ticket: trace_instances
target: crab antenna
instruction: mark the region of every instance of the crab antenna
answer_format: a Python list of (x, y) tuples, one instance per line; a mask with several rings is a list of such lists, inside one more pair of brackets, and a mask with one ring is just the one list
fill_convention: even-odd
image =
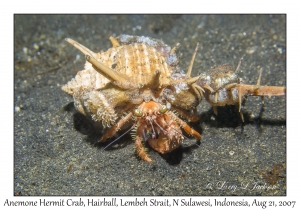
[(83, 54), (88, 55), (86, 54), (93, 56), (91, 57), (96, 57), (97, 55), (97, 53), (95, 53), (89, 49), (82, 45), (72, 39), (68, 38), (65, 39), (65, 40), (72, 45), (82, 52)]
[(198, 48), (199, 44), (197, 41), (196, 47), (193, 54), (192, 59), (191, 59), (189, 67), (186, 75), (189, 77), (190, 77), (193, 66), (193, 65)]
[(111, 142), (102, 149), (101, 148), (100, 153), (110, 146), (111, 145), (117, 141), (130, 131), (137, 125), (135, 123), (132, 127), (120, 136)]
[(153, 122), (163, 131), (164, 135), (168, 134), (166, 133), (168, 132), (164, 129), (154, 120)]
[(154, 129), (153, 125), (151, 121), (149, 121), (152, 128), (152, 132), (153, 131), (151, 138), (152, 137), (153, 140), (155, 138), (156, 140), (156, 133)]
[(150, 79), (147, 85), (145, 86), (147, 86), (151, 89), (158, 89), (160, 85), (160, 79), (161, 71), (157, 70), (156, 70)]

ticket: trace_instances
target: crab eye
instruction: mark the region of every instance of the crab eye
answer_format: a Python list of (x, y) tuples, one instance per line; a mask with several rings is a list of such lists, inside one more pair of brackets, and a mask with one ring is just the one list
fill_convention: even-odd
[(138, 117), (142, 117), (143, 113), (138, 109), (135, 109), (134, 111), (134, 115)]
[(163, 105), (162, 105), (159, 110), (159, 112), (163, 114), (164, 113), (168, 110), (167, 106)]

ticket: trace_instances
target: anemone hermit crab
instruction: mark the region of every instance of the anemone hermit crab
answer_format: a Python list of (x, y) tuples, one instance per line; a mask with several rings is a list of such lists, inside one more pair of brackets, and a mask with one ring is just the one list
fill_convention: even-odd
[(152, 148), (161, 153), (170, 152), (178, 147), (184, 138), (181, 129), (182, 127), (186, 133), (191, 135), (200, 140), (201, 138), (200, 134), (189, 126), (185, 121), (179, 118), (178, 114), (190, 121), (195, 121), (198, 119), (195, 110), (201, 99), (202, 92), (202, 88), (194, 83), (200, 78), (198, 77), (191, 78), (190, 76), (195, 56), (192, 59), (187, 74), (183, 73), (178, 66), (179, 59), (176, 53), (177, 45), (172, 49), (161, 41), (142, 36), (134, 36), (122, 35), (116, 38), (110, 37), (113, 46), (108, 51), (101, 53), (95, 53), (73, 40), (68, 38), (66, 40), (86, 55), (86, 60), (85, 69), (79, 72), (69, 83), (62, 87), (63, 90), (73, 96), (76, 109), (84, 115), (91, 116), (94, 121), (101, 121), (104, 127), (109, 127), (108, 131), (103, 135), (99, 141), (103, 142), (113, 137), (116, 133), (127, 121), (131, 121), (133, 130), (135, 130), (135, 151), (140, 158), (150, 163), (151, 159), (144, 150), (143, 142), (147, 141)]
[(109, 37), (113, 47), (104, 52), (96, 53), (69, 38), (65, 40), (86, 55), (85, 69), (77, 73), (76, 77), (62, 87), (62, 90), (73, 96), (75, 108), (81, 113), (92, 118), (95, 122), (101, 122), (103, 126), (108, 128), (107, 132), (100, 138), (99, 142), (104, 142), (111, 138), (122, 128), (131, 125), (130, 129), (134, 132), (135, 149), (136, 153), (141, 159), (150, 162), (151, 158), (146, 153), (143, 142), (147, 142), (155, 150), (162, 154), (170, 152), (179, 147), (184, 137), (182, 129), (188, 134), (200, 141), (201, 135), (187, 124), (185, 120), (194, 122), (198, 120), (196, 108), (204, 96), (213, 107), (216, 114), (216, 107), (220, 106), (236, 104), (240, 106), (243, 95), (254, 95), (258, 96), (271, 95), (285, 95), (285, 87), (263, 87), (259, 85), (244, 85), (237, 76), (236, 72), (225, 66), (212, 70), (207, 74), (202, 74), (196, 77), (191, 77), (191, 73), (198, 46), (197, 45), (186, 73), (179, 68), (179, 57), (175, 54), (179, 44), (172, 48), (157, 39), (141, 36), (120, 35), (119, 37)]

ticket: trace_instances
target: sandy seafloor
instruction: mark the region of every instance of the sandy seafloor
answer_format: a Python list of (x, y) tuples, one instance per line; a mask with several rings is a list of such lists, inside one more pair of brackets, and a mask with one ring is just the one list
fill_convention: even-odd
[[(287, 195), (286, 178), (286, 97), (266, 97), (264, 107), (258, 97), (249, 97), (243, 109), (246, 122), (242, 123), (235, 106), (219, 107), (217, 117), (213, 113), (212, 108), (204, 99), (198, 107), (200, 121), (191, 125), (202, 134), (201, 146), (195, 146), (195, 139), (184, 140), (182, 147), (167, 155), (161, 155), (149, 147), (149, 155), (154, 161), (150, 163), (141, 160), (134, 154), (134, 144), (129, 134), (100, 153), (104, 145), (95, 144), (102, 134), (91, 125), (91, 123), (74, 111), (73, 98), (61, 90), (61, 87), (74, 77), (77, 71), (82, 69), (85, 62), (84, 55), (63, 40), (68, 36), (95, 51), (106, 50), (111, 47), (109, 36), (122, 34), (141, 35), (161, 39), (170, 46), (181, 43), (179, 50), (182, 54), (180, 67), (187, 70), (196, 42), (200, 43), (193, 70), (193, 76), (206, 71), (215, 65), (226, 63), (236, 67), (241, 57), (244, 57), (239, 76), (249, 84), (256, 84), (259, 70), (263, 69), (261, 85), (286, 86), (286, 15), (174, 15), (170, 16), (156, 15), (15, 15), (14, 20), (14, 157), (14, 194), (27, 196), (52, 195), (95, 195), (162, 196), (237, 195), (253, 195), (260, 196), (273, 195)], [(282, 170), (272, 170), (276, 166)]]

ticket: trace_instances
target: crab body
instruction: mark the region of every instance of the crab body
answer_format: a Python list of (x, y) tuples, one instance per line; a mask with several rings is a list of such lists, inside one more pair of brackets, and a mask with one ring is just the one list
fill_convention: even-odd
[(189, 74), (184, 74), (178, 66), (179, 59), (176, 53), (176, 47), (171, 48), (159, 40), (143, 37), (122, 35), (116, 38), (110, 37), (113, 47), (105, 52), (99, 53), (95, 53), (71, 39), (66, 39), (69, 43), (73, 45), (86, 55), (86, 60), (85, 69), (77, 73), (76, 77), (61, 88), (66, 92), (73, 96), (75, 108), (84, 115), (89, 116), (95, 121), (101, 122), (103, 126), (109, 128), (107, 132), (101, 137), (100, 141), (103, 142), (111, 138), (129, 121), (132, 123), (132, 127), (135, 132), (134, 136), (135, 140), (135, 149), (138, 156), (147, 161), (151, 161), (144, 149), (143, 142), (147, 141), (152, 148), (161, 153), (169, 152), (179, 147), (183, 139), (182, 128), (189, 134), (199, 139), (201, 138), (200, 134), (191, 128), (173, 112), (175, 111), (188, 120), (196, 121), (197, 117), (189, 110), (194, 110), (202, 98), (196, 95), (193, 88), (198, 78), (190, 78)]

